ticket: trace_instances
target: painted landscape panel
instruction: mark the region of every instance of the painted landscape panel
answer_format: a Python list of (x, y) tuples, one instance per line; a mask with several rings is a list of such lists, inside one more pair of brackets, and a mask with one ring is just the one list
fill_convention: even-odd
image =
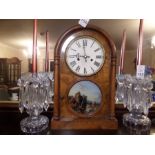
[(73, 110), (79, 113), (86, 114), (91, 114), (97, 111), (101, 103), (102, 95), (100, 90), (97, 85), (89, 81), (81, 81), (72, 86), (74, 87), (72, 87), (70, 90), (69, 95), (69, 103)]

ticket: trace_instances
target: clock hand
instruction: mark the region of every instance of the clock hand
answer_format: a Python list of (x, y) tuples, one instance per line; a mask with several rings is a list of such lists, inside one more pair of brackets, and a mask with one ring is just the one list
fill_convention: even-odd
[(83, 46), (84, 54), (85, 55), (86, 55), (85, 46)]
[(86, 58), (90, 58), (90, 56), (84, 55), (80, 55), (80, 57)]
[(84, 54), (84, 58), (86, 63), (87, 61), (87, 57), (89, 56), (86, 55), (85, 46), (83, 46)]
[(90, 56), (85, 55), (81, 55), (78, 53), (75, 55), (69, 55), (69, 58), (75, 58), (76, 57), (79, 62), (81, 56), (82, 57), (86, 60), (84, 61), (87, 62), (87, 58), (90, 58)]

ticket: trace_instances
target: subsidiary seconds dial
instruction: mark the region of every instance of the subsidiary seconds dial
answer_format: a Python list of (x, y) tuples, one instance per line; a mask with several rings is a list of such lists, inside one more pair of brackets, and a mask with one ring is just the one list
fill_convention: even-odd
[(101, 68), (104, 62), (105, 58), (105, 53), (104, 49), (100, 43), (94, 38), (86, 36), (82, 37), (79, 37), (72, 40), (69, 44), (66, 51), (66, 61), (70, 69), (76, 74), (82, 76), (89, 76), (94, 74), (98, 72)]

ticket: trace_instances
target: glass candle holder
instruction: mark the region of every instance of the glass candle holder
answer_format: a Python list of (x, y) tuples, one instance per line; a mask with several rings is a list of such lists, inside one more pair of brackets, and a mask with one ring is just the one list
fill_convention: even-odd
[(120, 101), (121, 102), (123, 103), (124, 107), (126, 107), (129, 111), (129, 113), (123, 115), (123, 125), (128, 128), (131, 134), (148, 134), (150, 130), (151, 125), (151, 121), (150, 120), (147, 116), (149, 111), (149, 109), (152, 105), (152, 91), (153, 85), (151, 76), (147, 76), (142, 79), (135, 77), (137, 76), (132, 76), (128, 74), (124, 74), (126, 75), (118, 75), (117, 78), (117, 85), (116, 98), (116, 102)]
[(48, 73), (47, 72), (44, 72), (40, 73), (27, 73), (22, 75), (21, 77), (18, 81), (18, 86), (20, 87), (19, 100), (20, 98), (19, 109), (21, 113), (24, 111), (24, 108), (29, 115), (30, 116), (24, 119), (20, 122), (21, 130), (26, 133), (37, 133), (41, 132), (47, 128), (49, 123), (49, 119), (46, 116), (40, 115), (45, 109), (46, 112), (49, 106), (49, 103), (52, 103), (53, 101), (52, 99), (54, 94), (53, 91), (53, 74), (52, 72)]

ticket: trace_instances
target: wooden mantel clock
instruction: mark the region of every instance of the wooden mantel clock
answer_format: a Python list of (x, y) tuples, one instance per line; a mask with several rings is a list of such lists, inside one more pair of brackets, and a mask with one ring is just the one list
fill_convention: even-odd
[(114, 96), (115, 98), (115, 79), (116, 59), (115, 46), (113, 42), (107, 34), (107, 33), (100, 29), (100, 28), (89, 25), (85, 28), (78, 25), (71, 28), (64, 33), (59, 39), (56, 45), (55, 50), (54, 80), (54, 109), (53, 118), (51, 122), (51, 128), (54, 129), (117, 129), (118, 125), (115, 117), (115, 113), (114, 109), (115, 103)]

